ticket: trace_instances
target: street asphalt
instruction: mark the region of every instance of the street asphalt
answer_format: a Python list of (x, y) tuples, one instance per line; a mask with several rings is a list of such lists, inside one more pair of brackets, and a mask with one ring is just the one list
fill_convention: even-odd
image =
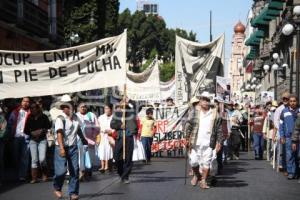
[[(240, 160), (230, 161), (226, 164), (222, 174), (218, 176), (216, 186), (208, 190), (203, 190), (198, 187), (192, 187), (190, 184), (190, 177), (188, 177), (187, 184), (184, 186), (185, 174), (184, 176), (185, 162), (184, 158), (154, 158), (151, 165), (144, 165), (141, 163), (136, 163), (130, 178), (131, 183), (127, 185), (120, 182), (117, 174), (101, 174), (97, 172), (94, 173), (92, 180), (80, 184), (80, 199), (91, 200), (182, 200), (198, 200), (200, 199), (225, 200), (293, 200), (300, 199), (300, 185), (297, 180), (288, 181), (281, 173), (275, 173), (268, 161), (258, 161), (254, 160), (246, 153), (242, 153)], [(52, 188), (52, 181), (46, 183), (13, 185), (5, 185), (0, 192), (0, 200), (19, 200), (23, 199), (38, 200), (50, 200), (54, 199)], [(65, 185), (63, 191), (67, 193), (67, 186)]]

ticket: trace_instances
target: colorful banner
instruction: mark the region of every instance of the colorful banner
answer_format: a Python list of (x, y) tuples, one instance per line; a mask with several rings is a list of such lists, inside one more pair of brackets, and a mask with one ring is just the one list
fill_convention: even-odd
[(40, 96), (75, 92), (117, 86), (125, 83), (126, 73), (126, 47), (127, 33), (125, 32), (118, 36), (104, 39), (83, 45), (63, 49), (44, 51), (10, 51), (0, 50), (0, 98), (15, 98), (27, 96)]
[[(183, 119), (188, 110), (188, 106), (180, 106), (178, 107), (162, 107), (154, 108), (154, 116), (156, 123), (156, 132), (154, 135), (152, 147), (152, 152), (156, 152), (163, 151), (172, 150), (180, 148), (185, 148), (186, 142), (185, 135), (182, 130), (183, 123)], [(144, 116), (145, 118), (147, 108), (145, 106), (140, 112), (138, 116), (141, 120)]]

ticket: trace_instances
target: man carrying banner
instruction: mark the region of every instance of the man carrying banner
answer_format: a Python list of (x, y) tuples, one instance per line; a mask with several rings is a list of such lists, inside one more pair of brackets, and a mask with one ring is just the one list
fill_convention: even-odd
[[(116, 111), (110, 124), (111, 128), (117, 131), (117, 138), (115, 146), (114, 154), (114, 158), (117, 166), (117, 170), (122, 182), (129, 185), (129, 175), (133, 166), (132, 158), (134, 146), (134, 141), (133, 136), (138, 134), (137, 118), (134, 105), (130, 101), (126, 99), (121, 101), (120, 104), (123, 109)], [(125, 140), (125, 149), (123, 146), (124, 138)], [(121, 118), (123, 118), (124, 111), (125, 113), (125, 120)], [(125, 131), (125, 139), (123, 136), (123, 131)], [(125, 151), (125, 158), (124, 160), (123, 151)], [(123, 104), (125, 105), (123, 108)], [(125, 106), (125, 111), (124, 109)]]
[(192, 186), (196, 186), (201, 177), (200, 186), (203, 189), (208, 189), (207, 180), (210, 171), (210, 167), (213, 155), (213, 148), (218, 152), (220, 151), (223, 140), (222, 127), (222, 119), (219, 115), (216, 109), (211, 109), (209, 103), (210, 105), (210, 98), (207, 92), (203, 92), (203, 93), (200, 97), (199, 103), (194, 109), (190, 111), (185, 127), (187, 137), (188, 145), (191, 149), (190, 154), (190, 163), (194, 172), (194, 176), (191, 182)]

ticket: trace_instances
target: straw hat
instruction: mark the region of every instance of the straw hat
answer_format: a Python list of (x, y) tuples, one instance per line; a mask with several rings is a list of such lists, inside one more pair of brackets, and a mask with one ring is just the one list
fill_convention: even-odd
[(198, 97), (194, 96), (190, 101), (190, 104), (198, 103), (200, 101)]

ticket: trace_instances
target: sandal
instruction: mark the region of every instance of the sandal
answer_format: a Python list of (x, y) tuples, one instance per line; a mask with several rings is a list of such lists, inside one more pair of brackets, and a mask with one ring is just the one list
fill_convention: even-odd
[(192, 181), (191, 179), (191, 184), (192, 186), (196, 186), (198, 184), (199, 178), (197, 176), (193, 176)]
[(206, 180), (204, 179), (200, 181), (200, 188), (203, 189), (209, 189), (210, 188), (207, 184)]

